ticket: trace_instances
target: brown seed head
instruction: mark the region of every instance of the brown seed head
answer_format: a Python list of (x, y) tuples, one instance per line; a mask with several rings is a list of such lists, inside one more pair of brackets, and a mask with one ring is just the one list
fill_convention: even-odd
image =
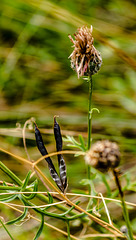
[(118, 145), (114, 142), (110, 142), (109, 140), (101, 140), (103, 141), (98, 141), (94, 144), (93, 144), (91, 148), (87, 153), (85, 156), (85, 159), (86, 163), (100, 170), (101, 171), (105, 171), (109, 169), (110, 168), (114, 168), (118, 166), (120, 161), (120, 154)]
[(97, 73), (100, 68), (102, 63), (102, 59), (100, 54), (95, 48), (93, 45), (93, 42), (94, 40), (92, 36), (92, 30), (93, 30), (92, 26), (89, 28), (84, 26), (80, 28), (77, 30), (79, 31), (74, 34), (75, 40), (69, 34), (69, 37), (71, 41), (74, 45), (73, 44), (74, 49), (69, 58), (71, 58), (71, 68), (77, 72), (78, 78), (81, 76), (90, 76), (96, 73)]

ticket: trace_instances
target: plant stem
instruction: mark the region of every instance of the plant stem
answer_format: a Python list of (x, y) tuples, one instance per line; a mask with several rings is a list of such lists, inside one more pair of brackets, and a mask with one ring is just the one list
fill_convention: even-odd
[[(87, 149), (89, 150), (91, 146), (91, 142), (92, 128), (92, 118), (91, 114), (92, 102), (92, 88), (93, 90), (92, 81), (92, 76), (90, 77), (88, 77), (89, 87), (89, 99), (88, 114), (88, 144)], [(89, 164), (88, 166), (88, 178), (90, 181), (90, 169), (91, 171), (90, 167), (91, 168)], [(89, 183), (89, 195), (91, 192), (91, 187)]]
[(14, 240), (10, 233), (9, 232), (5, 225), (0, 218), (0, 222), (9, 236), (10, 238), (10, 239)]
[(67, 230), (68, 236), (68, 240), (71, 240), (70, 231), (70, 229), (69, 220), (65, 221), (67, 222)]
[(12, 190), (12, 191), (16, 190), (20, 191), (21, 189), (21, 187), (9, 186), (0, 186), (0, 190)]
[(8, 175), (17, 185), (21, 186), (23, 182), (9, 169), (1, 162), (0, 163), (0, 169)]
[(88, 151), (90, 149), (91, 145), (91, 139), (92, 125), (91, 109), (92, 105), (92, 77), (89, 77), (88, 81), (89, 83), (89, 99), (88, 114)]
[(113, 173), (114, 174), (116, 183), (119, 190), (120, 195), (122, 203), (123, 213), (126, 224), (127, 225), (128, 233), (129, 240), (134, 240), (133, 235), (132, 229), (131, 226), (129, 217), (128, 212), (124, 198), (124, 194), (122, 190), (118, 175), (118, 173), (114, 168)]

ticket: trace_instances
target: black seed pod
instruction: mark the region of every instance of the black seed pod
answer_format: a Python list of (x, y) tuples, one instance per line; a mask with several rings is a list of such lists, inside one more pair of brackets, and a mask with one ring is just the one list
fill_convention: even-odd
[[(64, 190), (66, 189), (67, 185), (66, 167), (66, 165), (63, 157), (62, 154), (58, 154), (58, 158), (59, 170), (60, 177), (62, 184), (64, 188)], [(56, 147), (57, 151), (62, 151), (62, 138), (61, 134), (60, 127), (56, 120), (56, 117), (54, 117), (54, 134), (56, 142)]]
[[(50, 157), (45, 158), (46, 162), (47, 160), (49, 170), (50, 172), (50, 174), (52, 178), (55, 182), (61, 191), (64, 192), (65, 189), (64, 188), (62, 182), (59, 177), (54, 166)], [(35, 122), (35, 134), (37, 146), (39, 150), (43, 157), (44, 156), (48, 154), (48, 153), (44, 145), (42, 137), (40, 132)]]
[(56, 147), (57, 151), (62, 151), (62, 138), (61, 134), (60, 127), (56, 120), (56, 118), (54, 115), (54, 134), (56, 142)]
[(54, 164), (53, 167), (49, 164), (48, 165), (50, 173), (51, 176), (54, 181), (61, 191), (64, 192), (65, 189), (64, 188), (62, 182), (59, 177), (54, 167)]
[[(35, 134), (37, 146), (39, 150), (43, 157), (44, 156), (48, 154), (48, 153), (44, 145), (42, 137), (40, 132), (35, 122)], [(51, 166), (52, 162), (50, 157), (46, 157), (48, 158), (45, 158), (48, 163), (49, 164), (50, 164)]]
[(63, 157), (61, 154), (59, 162), (59, 168), (60, 178), (63, 185), (64, 189), (65, 190), (67, 186), (67, 182), (66, 169), (66, 165)]

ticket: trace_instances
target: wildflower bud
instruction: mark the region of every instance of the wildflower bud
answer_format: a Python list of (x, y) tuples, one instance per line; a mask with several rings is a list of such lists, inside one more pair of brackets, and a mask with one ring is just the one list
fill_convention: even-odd
[(114, 168), (118, 166), (120, 161), (120, 154), (118, 146), (115, 142), (111, 142), (108, 140), (101, 140), (103, 141), (98, 141), (94, 144), (92, 146), (90, 150), (86, 153), (85, 158), (86, 163), (100, 170), (101, 171), (105, 171), (109, 169), (110, 168)]
[(69, 34), (69, 37), (71, 41), (74, 45), (74, 49), (69, 58), (71, 58), (71, 68), (77, 72), (78, 78), (81, 76), (89, 76), (93, 75), (98, 72), (100, 68), (102, 63), (102, 59), (100, 54), (93, 45), (93, 42), (94, 40), (92, 36), (92, 26), (89, 28), (84, 26), (80, 28), (77, 30), (79, 31), (74, 34), (75, 40)]

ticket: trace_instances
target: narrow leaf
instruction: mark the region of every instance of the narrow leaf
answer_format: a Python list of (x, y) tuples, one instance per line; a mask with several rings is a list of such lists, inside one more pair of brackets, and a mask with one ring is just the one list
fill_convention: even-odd
[[(23, 194), (23, 197), (28, 200), (32, 200), (36, 195), (38, 193), (34, 193), (30, 194), (29, 196), (27, 196)], [(33, 192), (37, 192), (38, 190), (38, 182), (39, 181), (35, 180), (34, 185)]]
[(12, 221), (7, 222), (7, 226), (8, 225), (14, 224), (18, 222), (23, 221), (27, 214), (28, 210), (29, 209), (25, 207), (24, 210), (24, 211), (20, 216), (15, 219), (11, 220)]
[(79, 135), (79, 140), (81, 144), (82, 150), (85, 151), (87, 150), (85, 145), (84, 140), (82, 135)]
[(53, 199), (52, 195), (48, 192), (47, 191), (49, 202), (47, 203), (52, 204), (53, 203)]
[(34, 239), (35, 240), (37, 240), (40, 236), (43, 230), (44, 224), (44, 216), (45, 215), (41, 214), (41, 223), (36, 235)]
[(15, 195), (12, 195), (8, 197), (1, 199), (0, 200), (0, 201), (5, 202), (10, 202), (17, 198), (17, 197), (16, 193)]
[[(75, 207), (76, 206), (73, 206), (65, 212), (60, 215), (63, 216), (64, 216), (70, 213)], [(74, 204), (78, 205), (80, 202), (81, 201), (78, 201)]]
[[(28, 208), (26, 207), (24, 207), (24, 211), (20, 216), (15, 219), (12, 220), (6, 223), (7, 225), (14, 224), (18, 222), (23, 221), (26, 216), (27, 216)], [(27, 203), (23, 200), (22, 196), (18, 196), (18, 197), (25, 206), (26, 206)]]
[(24, 191), (26, 188), (28, 184), (30, 178), (31, 172), (31, 170), (30, 170), (27, 175), (23, 184), (22, 187), (21, 191)]
[[(47, 192), (48, 196), (48, 204), (52, 204), (53, 202), (53, 198), (49, 192)], [(52, 206), (48, 206), (43, 209), (46, 210)]]
[(22, 181), (10, 170), (0, 161), (0, 169), (14, 181), (17, 185), (21, 186), (22, 185)]

